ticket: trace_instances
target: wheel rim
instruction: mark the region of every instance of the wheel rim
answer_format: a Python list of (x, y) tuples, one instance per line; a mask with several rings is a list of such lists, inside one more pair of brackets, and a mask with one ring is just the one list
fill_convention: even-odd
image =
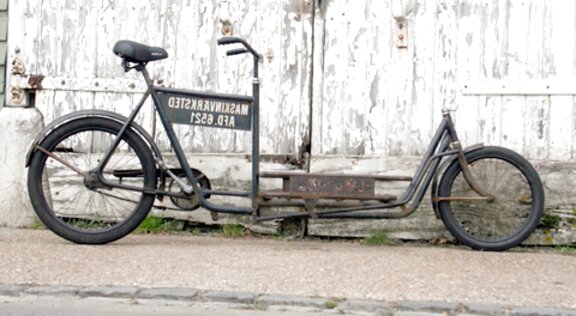
[[(46, 156), (42, 176), (42, 192), (52, 214), (60, 224), (77, 231), (93, 233), (97, 233), (109, 231), (123, 224), (131, 217), (141, 204), (144, 196), (141, 192), (121, 189), (103, 185), (95, 185), (94, 171), (105, 151), (116, 137), (116, 131), (99, 128), (87, 127), (86, 130), (77, 131), (60, 137), (49, 150), (61, 159), (66, 161), (85, 173), (91, 175), (89, 180), (67, 167), (56, 159)], [(142, 158), (138, 156), (132, 144), (123, 139), (105, 167), (103, 174), (105, 181), (114, 184), (122, 184), (142, 188), (146, 187), (144, 172), (137, 176), (133, 170), (142, 170)], [(117, 176), (123, 172), (132, 176)]]
[[(478, 200), (450, 201), (451, 214), (457, 226), (467, 235), (480, 241), (494, 243), (506, 240), (520, 233), (526, 225), (532, 213), (533, 204), (531, 188), (527, 178), (518, 167), (506, 160), (495, 158), (484, 158), (470, 163), (470, 167), (474, 180), (488, 192), (494, 196), (494, 201)], [(450, 197), (478, 197), (478, 193), (474, 192), (467, 183), (461, 170), (453, 181), (450, 191)]]

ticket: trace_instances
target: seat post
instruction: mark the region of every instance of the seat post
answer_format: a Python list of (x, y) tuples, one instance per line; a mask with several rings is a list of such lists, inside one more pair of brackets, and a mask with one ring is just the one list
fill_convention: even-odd
[(150, 77), (148, 71), (147, 73), (146, 64), (141, 63), (143, 64), (139, 64), (134, 68), (138, 71), (141, 72), (145, 80), (148, 87), (149, 88), (151, 88), (153, 85), (153, 81)]

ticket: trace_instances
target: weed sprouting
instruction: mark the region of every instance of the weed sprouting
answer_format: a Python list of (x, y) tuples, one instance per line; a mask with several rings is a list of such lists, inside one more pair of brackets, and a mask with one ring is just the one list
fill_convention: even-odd
[(242, 225), (234, 224), (226, 224), (222, 226), (222, 235), (229, 238), (236, 238), (241, 237), (245, 235), (246, 229)]

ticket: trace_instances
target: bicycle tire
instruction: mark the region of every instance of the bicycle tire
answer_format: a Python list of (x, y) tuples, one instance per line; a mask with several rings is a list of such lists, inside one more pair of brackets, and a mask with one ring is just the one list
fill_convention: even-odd
[[(37, 149), (31, 160), (28, 175), (28, 186), (31, 203), (40, 220), (52, 231), (61, 237), (78, 244), (105, 244), (122, 238), (137, 228), (149, 212), (154, 202), (155, 195), (138, 191), (132, 191), (100, 185), (96, 182), (91, 182), (56, 159)], [(111, 142), (119, 133), (122, 123), (103, 118), (88, 117), (65, 124), (53, 130), (38, 145), (74, 167), (86, 173), (95, 168)], [(105, 180), (115, 184), (120, 183), (148, 189), (156, 189), (157, 173), (152, 154), (148, 146), (136, 132), (128, 129), (108, 162), (102, 175)], [(118, 172), (126, 169), (142, 171), (132, 173), (131, 177), (118, 176)]]
[[(525, 158), (513, 151), (502, 147), (486, 147), (466, 154), (474, 180), (485, 190), (494, 196), (494, 200), (490, 201), (484, 200), (440, 200), (438, 207), (441, 218), (447, 228), (458, 241), (476, 250), (501, 251), (517, 246), (528, 238), (538, 225), (543, 214), (544, 202), (544, 193), (541, 181), (535, 169)], [(444, 173), (440, 182), (438, 193), (438, 198), (455, 197), (476, 197), (481, 196), (472, 190), (465, 180), (459, 160), (455, 160), (449, 166)]]

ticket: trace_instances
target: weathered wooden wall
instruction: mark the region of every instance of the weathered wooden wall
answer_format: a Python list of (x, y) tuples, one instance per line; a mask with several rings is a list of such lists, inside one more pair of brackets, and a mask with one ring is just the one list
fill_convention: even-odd
[(575, 120), (573, 95), (576, 91), (574, 42), (576, 9), (574, 1), (449, 1), (404, 1), (404, 13), (407, 17), (408, 49), (395, 48), (395, 26), (392, 9), (393, 1), (367, 1), (365, 5), (355, 5), (353, 0), (331, 0), (324, 3), (318, 15), (315, 30), (318, 37), (315, 48), (322, 54), (315, 59), (315, 74), (319, 75), (314, 101), (313, 149), (315, 154), (328, 154), (394, 156), (418, 155), (423, 152), (441, 117), (440, 110), (443, 106), (457, 109), (455, 117), (460, 136), (466, 144), (481, 142), (508, 146), (532, 158), (562, 160), (574, 158), (576, 151), (573, 145)]
[[(127, 0), (88, 1), (84, 0), (10, 0), (9, 61), (17, 56), (23, 60), (29, 74), (44, 74), (43, 89), (37, 92), (36, 104), (47, 121), (74, 110), (90, 108), (108, 109), (127, 114), (143, 93), (143, 84), (137, 74), (123, 72), (110, 49), (117, 40), (128, 39), (165, 47), (170, 55), (169, 59), (152, 63), (150, 69), (154, 79), (164, 86), (244, 94), (250, 94), (250, 59), (241, 57), (224, 57), (225, 48), (216, 46), (216, 38), (227, 35), (244, 37), (265, 56), (262, 64), (261, 147), (263, 153), (301, 156), (305, 151), (312, 153), (312, 170), (350, 171), (411, 174), (418, 155), (423, 153), (441, 118), (440, 108), (447, 107), (457, 109), (454, 115), (460, 136), (465, 145), (482, 142), (509, 147), (525, 155), (550, 175), (542, 174), (547, 190), (547, 207), (570, 210), (576, 203), (569, 189), (576, 184), (576, 177), (557, 178), (559, 172), (566, 175), (576, 154), (576, 106), (574, 98), (576, 94), (576, 2), (569, 0), (442, 0), (434, 1), (414, 0), (368, 1), (336, 0), (229, 1), (203, 0), (198, 1), (170, 0), (153, 1)], [(249, 133), (179, 126), (177, 131), (187, 152), (209, 154), (250, 152)], [(239, 161), (237, 166), (206, 166), (220, 171), (216, 177), (225, 177), (231, 171), (249, 167)], [(156, 119), (149, 105), (139, 121), (151, 131)], [(157, 129), (155, 137), (164, 150), (169, 150), (166, 137)], [(405, 48), (396, 47), (403, 31)], [(221, 184), (229, 184), (225, 178), (218, 178)], [(423, 218), (432, 217), (427, 211)]]
[[(37, 94), (37, 106), (49, 121), (65, 113), (80, 109), (93, 108), (108, 109), (127, 114), (141, 96), (143, 85), (141, 77), (135, 73), (125, 74), (120, 66), (120, 59), (110, 51), (115, 42), (121, 39), (129, 39), (166, 48), (170, 55), (169, 59), (153, 63), (149, 67), (153, 78), (165, 86), (244, 94), (251, 93), (251, 62), (247, 57), (225, 57), (226, 48), (216, 46), (216, 39), (226, 35), (241, 36), (247, 39), (266, 56), (261, 66), (264, 85), (262, 115), (262, 147), (264, 152), (277, 153), (294, 152), (307, 132), (311, 59), (311, 4), (301, 1), (150, 1), (128, 0), (106, 1), (65, 0), (49, 1), (31, 0), (27, 1), (12, 1), (10, 44), (12, 57), (16, 47), (22, 48), (20, 55), (27, 68), (27, 72), (46, 76), (43, 83), (44, 89)], [(250, 148), (249, 135), (244, 132), (206, 130), (202, 128), (180, 127), (178, 131), (186, 149), (195, 152), (247, 152)], [(151, 105), (139, 120), (145, 127), (152, 128)], [(168, 149), (167, 138), (158, 132), (158, 142)], [(229, 23), (231, 27), (230, 33), (224, 29)]]
[[(568, 0), (498, 1), (494, 0), (390, 1), (367, 1), (361, 5), (349, 0), (308, 1), (300, 0), (268, 1), (156, 1), (114, 0), (99, 2), (81, 0), (29, 1), (11, 2), (10, 58), (18, 46), (29, 73), (46, 75), (45, 90), (39, 92), (37, 104), (48, 121), (67, 112), (83, 108), (105, 108), (126, 113), (141, 94), (142, 82), (136, 73), (125, 74), (119, 66), (119, 59), (111, 53), (111, 48), (118, 39), (130, 39), (165, 47), (171, 58), (151, 64), (153, 78), (167, 86), (250, 94), (250, 60), (242, 57), (225, 58), (224, 49), (216, 46), (216, 39), (227, 34), (245, 37), (266, 56), (261, 71), (263, 78), (262, 119), (262, 150), (268, 153), (297, 153), (312, 140), (313, 155), (409, 156), (422, 154), (439, 120), (441, 107), (458, 108), (455, 115), (464, 143), (485, 142), (509, 146), (534, 159), (570, 160), (574, 155), (574, 88), (567, 85), (574, 77), (575, 2)], [(179, 133), (190, 152), (246, 152), (249, 148), (249, 137), (243, 132), (208, 130), (204, 128), (179, 127)], [(407, 48), (396, 48), (397, 21), (393, 18), (399, 12), (405, 20)], [(139, 121), (151, 127), (153, 119), (149, 109)], [(158, 141), (166, 146), (166, 139), (159, 134)], [(231, 33), (224, 32), (229, 22)]]

